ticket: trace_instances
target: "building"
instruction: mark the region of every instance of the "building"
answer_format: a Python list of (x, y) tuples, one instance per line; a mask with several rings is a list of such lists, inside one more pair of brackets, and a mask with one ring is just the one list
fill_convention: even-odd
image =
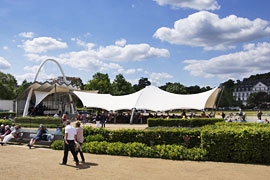
[(270, 79), (260, 79), (258, 80), (246, 80), (244, 81), (234, 89), (233, 95), (237, 101), (242, 101), (243, 103), (243, 105), (245, 105), (247, 104), (247, 100), (250, 94), (259, 92), (263, 92), (270, 93)]

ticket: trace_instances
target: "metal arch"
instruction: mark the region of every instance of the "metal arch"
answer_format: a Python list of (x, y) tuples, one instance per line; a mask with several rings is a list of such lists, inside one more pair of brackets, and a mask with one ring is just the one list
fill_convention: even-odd
[(34, 83), (36, 81), (41, 69), (43, 66), (47, 61), (51, 61), (57, 64), (63, 76), (64, 81), (67, 85), (68, 83), (68, 82), (65, 75), (63, 70), (61, 66), (58, 61), (57, 61), (53, 59), (47, 59), (45, 60), (41, 63), (34, 79)]

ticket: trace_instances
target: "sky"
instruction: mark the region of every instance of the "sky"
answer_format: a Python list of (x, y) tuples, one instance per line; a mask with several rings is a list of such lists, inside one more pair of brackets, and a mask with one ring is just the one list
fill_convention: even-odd
[[(145, 77), (149, 79), (153, 85), (160, 86), (168, 82), (178, 82), (186, 86), (194, 86), (194, 85), (215, 87), (229, 79), (237, 80), (258, 73), (265, 73), (270, 71), (270, 0), (253, 1), (249, 0), (75, 0), (48, 0), (44, 1), (28, 0), (0, 0), (0, 71), (14, 75), (19, 84), (24, 80), (33, 81), (37, 70), (42, 61), (49, 58), (53, 58), (61, 64), (66, 76), (79, 77), (86, 83), (96, 72), (107, 73), (112, 81), (119, 72), (132, 84), (138, 83), (139, 78)], [(47, 62), (38, 77), (37, 81), (44, 81), (61, 76), (59, 69), (53, 62)]]

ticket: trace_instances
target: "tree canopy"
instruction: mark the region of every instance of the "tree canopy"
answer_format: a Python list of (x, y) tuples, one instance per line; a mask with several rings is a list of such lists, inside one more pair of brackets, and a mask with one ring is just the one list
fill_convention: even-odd
[(84, 88), (86, 90), (98, 90), (99, 93), (104, 94), (109, 94), (111, 90), (111, 85), (109, 77), (109, 75), (107, 74), (99, 73), (99, 72), (93, 75), (93, 79), (88, 81), (85, 85)]
[(134, 88), (133, 88), (132, 84), (127, 81), (126, 80), (122, 74), (118, 74), (115, 78), (112, 84), (112, 89), (111, 94), (114, 95), (125, 95), (130, 94), (135, 92)]

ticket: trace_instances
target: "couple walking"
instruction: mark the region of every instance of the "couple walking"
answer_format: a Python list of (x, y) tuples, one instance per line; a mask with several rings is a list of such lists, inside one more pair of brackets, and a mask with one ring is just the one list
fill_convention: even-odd
[(64, 143), (64, 156), (61, 164), (59, 165), (66, 165), (68, 157), (68, 154), (69, 150), (70, 150), (76, 163), (77, 166), (79, 163), (79, 161), (77, 155), (79, 151), (83, 163), (85, 162), (84, 156), (81, 150), (81, 148), (77, 148), (78, 150), (76, 153), (75, 150), (75, 146), (77, 146), (79, 144), (81, 146), (83, 142), (83, 129), (84, 128), (80, 127), (80, 122), (76, 122), (76, 129), (69, 123), (71, 122), (67, 120), (65, 123), (66, 125), (65, 130)]

